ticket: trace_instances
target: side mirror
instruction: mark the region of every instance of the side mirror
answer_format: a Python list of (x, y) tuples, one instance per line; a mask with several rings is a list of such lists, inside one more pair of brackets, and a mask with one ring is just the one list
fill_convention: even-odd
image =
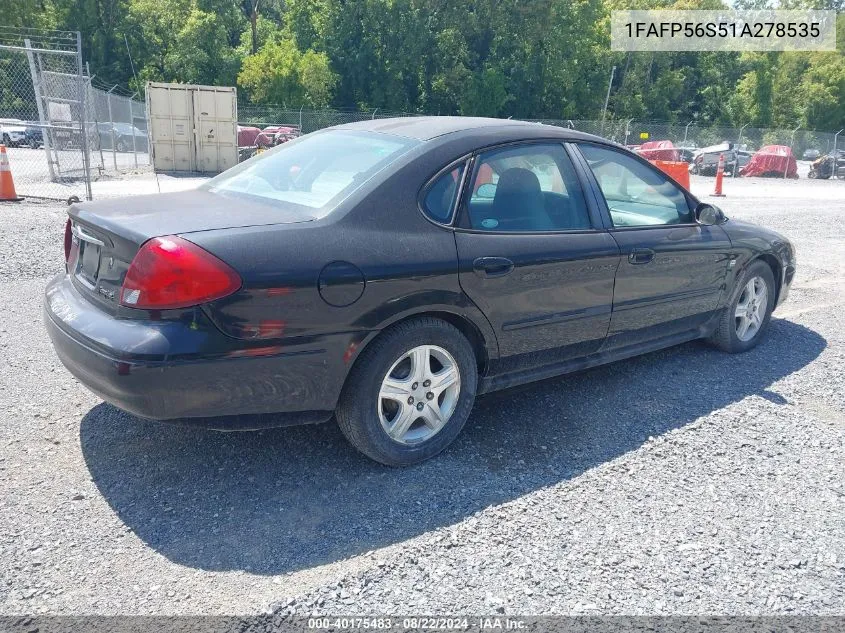
[(719, 224), (725, 221), (724, 213), (718, 207), (705, 203), (699, 203), (694, 212), (696, 222), (704, 226), (711, 226)]

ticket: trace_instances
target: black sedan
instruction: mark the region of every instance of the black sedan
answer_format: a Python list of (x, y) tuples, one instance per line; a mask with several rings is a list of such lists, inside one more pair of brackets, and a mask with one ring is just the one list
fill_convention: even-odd
[(80, 204), (70, 207), (65, 239), (67, 269), (46, 287), (46, 324), (60, 359), (77, 378), (107, 401), (140, 417), (187, 422), (217, 429), (243, 429), (327, 421), (334, 416), (351, 443), (374, 460), (393, 465), (411, 464), (434, 456), (453, 441), (465, 423), (477, 395), (703, 338), (726, 352), (744, 352), (759, 343), (774, 308), (786, 299), (795, 270), (794, 250), (786, 238), (760, 227), (727, 219), (718, 208), (700, 201), (644, 160), (614, 143), (575, 131), (522, 122), (471, 118), (434, 117), (368, 121), (324, 130), (291, 141), (223, 173), (195, 191)]

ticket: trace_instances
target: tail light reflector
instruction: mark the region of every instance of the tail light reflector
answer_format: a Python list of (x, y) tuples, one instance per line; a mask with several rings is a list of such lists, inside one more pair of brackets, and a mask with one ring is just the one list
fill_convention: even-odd
[(64, 241), (64, 251), (66, 266), (66, 270), (69, 271), (75, 266), (79, 248), (78, 243), (74, 238), (72, 228), (72, 222), (70, 218), (66, 222), (65, 228)]
[(72, 225), (69, 217), (65, 225), (64, 240), (64, 249), (65, 259), (66, 263), (69, 260), (72, 243)]
[(238, 274), (224, 262), (195, 244), (175, 236), (152, 238), (144, 244), (134, 258), (126, 274), (120, 293), (120, 304), (129, 307), (154, 310), (185, 308), (216, 300), (232, 294), (240, 288), (242, 281)]

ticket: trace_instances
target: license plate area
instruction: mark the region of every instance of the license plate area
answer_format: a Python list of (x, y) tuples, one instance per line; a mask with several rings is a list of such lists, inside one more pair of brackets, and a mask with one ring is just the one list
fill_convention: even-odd
[(77, 273), (85, 282), (92, 286), (96, 285), (100, 264), (100, 249), (99, 245), (93, 243), (80, 240), (80, 250), (79, 265)]

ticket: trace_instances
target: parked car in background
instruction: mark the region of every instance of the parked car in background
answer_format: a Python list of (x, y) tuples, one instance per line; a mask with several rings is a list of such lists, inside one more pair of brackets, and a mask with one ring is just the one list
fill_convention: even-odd
[(237, 125), (237, 131), (238, 147), (241, 148), (252, 147), (257, 145), (256, 140), (261, 133), (261, 129), (253, 126), (245, 126)]
[(807, 178), (816, 179), (828, 179), (835, 175), (838, 178), (845, 178), (845, 150), (836, 150), (835, 155), (832, 153), (817, 158), (812, 164)]
[(26, 142), (26, 125), (24, 121), (17, 119), (4, 119), (0, 121), (0, 132), (3, 144), (9, 147), (18, 147), (22, 145)]
[(147, 133), (128, 123), (123, 123), (119, 122), (111, 124), (107, 123), (96, 123), (96, 132), (98, 136), (100, 149), (109, 150), (113, 149), (119, 152), (133, 152), (131, 151), (143, 152), (147, 152)]
[(33, 149), (37, 149), (43, 146), (43, 132), (41, 127), (29, 126), (25, 128), (25, 144)]
[(817, 159), (821, 156), (821, 151), (817, 149), (808, 149), (803, 152), (802, 159), (805, 160), (813, 161)]
[(288, 125), (274, 125), (265, 127), (257, 137), (255, 142), (259, 147), (266, 148), (274, 147), (288, 141), (300, 136), (300, 130), (298, 126)]
[(679, 160), (690, 164), (694, 161), (695, 155), (699, 148), (693, 147), (680, 147), (676, 148), (679, 156)]
[(718, 168), (720, 157), (724, 157), (724, 173), (732, 175), (742, 164), (738, 152), (733, 143), (726, 142), (721, 144), (710, 146), (696, 150), (691, 167), (691, 173), (706, 176), (715, 176)]
[(755, 153), (747, 150), (735, 150), (736, 162), (736, 169), (733, 173), (733, 175), (738, 175), (738, 172), (749, 163)]
[(699, 200), (644, 159), (605, 139), (563, 128), (516, 121), (465, 117), (411, 117), (363, 121), (322, 130), (265, 152), (191, 191), (72, 204), (64, 240), (66, 269), (46, 286), (44, 322), (60, 359), (80, 381), (109, 402), (140, 417), (179, 421), (215, 429), (256, 428), (336, 420), (346, 438), (365, 455), (388, 465), (408, 465), (430, 458), (450, 445), (465, 424), (477, 395), (704, 338), (726, 353), (747, 352), (763, 338), (773, 309), (786, 299), (796, 269), (794, 250), (787, 238), (763, 227), (726, 218), (720, 209)]
[(782, 145), (766, 145), (755, 152), (751, 159), (739, 173), (741, 176), (752, 177), (798, 178), (797, 169), (797, 163), (790, 147)]
[(639, 146), (636, 152), (648, 160), (655, 160), (675, 162), (680, 161), (680, 156), (678, 151), (675, 147), (671, 140), (660, 140), (656, 141), (648, 141)]

